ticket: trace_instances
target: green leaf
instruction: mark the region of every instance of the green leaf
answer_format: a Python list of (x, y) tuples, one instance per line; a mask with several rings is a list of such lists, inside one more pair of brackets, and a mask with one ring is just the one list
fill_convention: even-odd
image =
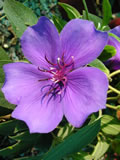
[(36, 16), (30, 8), (26, 7), (21, 3), (17, 1), (13, 0), (5, 0), (3, 8), (4, 8), (4, 11), (8, 18), (8, 19), (10, 22), (12, 26), (14, 31), (17, 35), (19, 37), (21, 37), (23, 33), (29, 24), (30, 26), (36, 24), (38, 19), (37, 18)]
[(92, 154), (93, 159), (97, 160), (101, 158), (107, 151), (109, 147), (109, 145), (106, 141), (102, 140), (98, 141), (97, 145), (96, 145), (94, 150)]
[(53, 14), (53, 19), (52, 19), (55, 25), (58, 30), (58, 32), (62, 32), (61, 31), (67, 22), (60, 18), (54, 15)]
[[(94, 22), (94, 23), (96, 27), (97, 28), (101, 28), (102, 24), (102, 19), (95, 15), (90, 13), (88, 13), (89, 19), (90, 21)], [(83, 14), (82, 19), (87, 19), (86, 14), (86, 13), (83, 9)]]
[(113, 117), (109, 115), (104, 115), (101, 120), (101, 128), (104, 133), (111, 135), (116, 135), (120, 133), (120, 122), (116, 119)]
[(115, 56), (116, 52), (116, 48), (112, 46), (108, 45), (106, 45), (103, 51), (99, 57), (97, 58), (101, 60), (101, 61), (105, 61), (114, 56)]
[(26, 152), (29, 148), (32, 148), (34, 144), (33, 145), (34, 141), (32, 143), (30, 142), (31, 143), (19, 141), (18, 142), (11, 146), (9, 146), (5, 148), (0, 150), (0, 156), (4, 157), (4, 158), (8, 157), (7, 158), (11, 159), (22, 153)]
[(113, 138), (112, 144), (112, 148), (114, 152), (120, 155), (120, 136), (116, 137), (114, 140)]
[(9, 57), (6, 52), (1, 46), (0, 49), (0, 61), (3, 60), (10, 60)]
[(109, 36), (113, 37), (119, 42), (120, 42), (120, 38), (116, 35), (112, 33), (108, 32)]
[(43, 159), (44, 160), (59, 160), (63, 158), (61, 157), (67, 156), (65, 155), (71, 154), (78, 151), (84, 147), (88, 144), (91, 143), (96, 136), (99, 131), (100, 127), (100, 120), (101, 119), (97, 120), (93, 123), (85, 127), (80, 129), (75, 133), (68, 137), (61, 143), (54, 148), (49, 152), (48, 153)]
[(102, 6), (103, 14), (103, 25), (102, 23), (103, 26), (108, 25), (110, 20), (112, 17), (112, 13), (111, 6), (109, 0), (103, 0)]
[[(16, 143), (1, 150), (0, 151), (0, 156), (4, 157), (11, 158), (11, 159), (22, 153), (24, 153), (30, 149), (34, 146), (36, 146), (39, 142), (42, 148), (39, 147), (40, 150), (44, 149), (43, 148), (47, 151), (48, 151), (48, 148), (44, 148), (47, 147), (49, 146), (50, 148), (49, 142), (51, 145), (51, 140), (50, 143), (48, 139), (49, 135), (48, 134), (44, 135), (46, 134), (37, 134), (39, 133), (34, 134), (30, 134), (29, 131), (24, 131), (26, 132), (23, 132), (19, 134), (19, 133), (15, 136), (10, 136), (11, 140), (15, 142), (16, 142)], [(40, 154), (39, 158), (39, 160), (41, 156)], [(28, 160), (31, 158), (29, 156)], [(46, 147), (46, 142), (47, 142), (47, 146)], [(26, 159), (27, 157), (26, 158), (24, 157), (23, 159)], [(37, 158), (35, 157), (34, 157), (35, 159)], [(47, 141), (46, 140), (47, 138)]]
[(8, 63), (12, 62), (9, 58), (7, 54), (3, 48), (1, 46), (0, 48), (0, 83), (3, 83), (4, 81), (4, 76), (3, 65)]
[[(102, 28), (103, 20), (101, 18), (93, 14), (89, 13), (88, 12), (89, 20), (93, 22), (94, 22), (95, 27), (99, 30), (109, 31), (110, 29), (110, 27), (108, 25), (103, 27)], [(87, 19), (85, 11), (83, 9), (83, 14), (82, 19)]]
[(88, 64), (89, 66), (94, 67), (99, 69), (108, 75), (109, 75), (110, 72), (109, 71), (103, 63), (98, 59), (95, 60)]
[(0, 135), (2, 135), (6, 136), (4, 135), (8, 136), (9, 134), (9, 136), (14, 134), (15, 133), (19, 132), (17, 131), (22, 131), (26, 129), (27, 129), (27, 127), (24, 122), (16, 120), (11, 120), (4, 122), (0, 123)]
[(79, 12), (77, 11), (79, 10), (77, 10), (73, 7), (72, 6), (65, 3), (58, 2), (59, 5), (65, 10), (67, 14), (69, 19), (81, 18), (81, 16)]
[[(0, 106), (1, 106), (8, 109), (12, 109), (12, 111), (15, 107), (15, 105), (11, 104), (5, 99), (4, 95), (0, 90)], [(0, 115), (1, 115), (1, 114), (0, 113)]]

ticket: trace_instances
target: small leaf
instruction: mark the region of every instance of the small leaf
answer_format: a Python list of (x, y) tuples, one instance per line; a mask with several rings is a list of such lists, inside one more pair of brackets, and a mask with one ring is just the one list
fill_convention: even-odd
[(112, 17), (112, 13), (111, 6), (109, 0), (103, 0), (102, 6), (103, 14), (103, 26), (108, 25), (110, 20)]
[(109, 71), (103, 63), (98, 59), (95, 60), (88, 64), (89, 66), (98, 68), (99, 69), (108, 75), (109, 75), (110, 72)]
[(65, 139), (65, 140), (54, 148), (49, 152), (48, 153), (43, 159), (44, 160), (59, 160), (63, 158), (61, 157), (67, 156), (65, 155), (71, 154), (78, 151), (84, 147), (88, 144), (91, 143), (96, 136), (100, 128), (100, 120), (101, 119), (97, 120), (93, 123), (83, 128), (79, 129), (79, 131), (78, 131)]
[(36, 24), (38, 19), (37, 18), (36, 16), (30, 8), (26, 7), (21, 3), (17, 1), (13, 0), (5, 0), (4, 5), (4, 11), (7, 16), (9, 21), (10, 21), (11, 24), (15, 33), (16, 33), (18, 37), (22, 37), (21, 36), (29, 24), (30, 26)]
[(116, 52), (116, 48), (112, 46), (108, 45), (106, 45), (103, 51), (99, 57), (97, 58), (101, 60), (101, 61), (105, 61), (114, 56), (115, 56)]
[(94, 150), (92, 154), (93, 159), (97, 160), (101, 158), (107, 151), (109, 147), (109, 145), (106, 141), (102, 140), (98, 141), (97, 145), (96, 145)]
[(58, 32), (62, 32), (61, 31), (67, 22), (62, 19), (61, 19), (58, 17), (54, 15), (53, 14), (53, 19), (52, 19), (55, 25), (58, 30)]
[(120, 133), (120, 122), (116, 119), (113, 117), (109, 115), (104, 115), (101, 120), (101, 128), (104, 133), (111, 135), (116, 135)]
[(77, 10), (73, 7), (72, 6), (65, 3), (58, 2), (59, 5), (65, 10), (67, 14), (69, 19), (81, 18), (81, 16), (79, 12), (77, 11), (79, 10)]

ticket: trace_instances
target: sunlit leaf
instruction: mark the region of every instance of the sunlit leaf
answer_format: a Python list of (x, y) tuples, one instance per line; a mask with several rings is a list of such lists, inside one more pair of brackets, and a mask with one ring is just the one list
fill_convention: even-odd
[(107, 151), (109, 147), (109, 145), (106, 141), (102, 140), (99, 140), (96, 146), (95, 147), (95, 148), (92, 154), (93, 159), (97, 160), (101, 158)]
[(58, 4), (65, 10), (69, 18), (69, 19), (80, 18), (81, 18), (81, 16), (79, 12), (77, 11), (79, 10), (77, 10), (73, 7), (72, 6), (65, 3), (63, 3), (59, 2)]
[(108, 75), (109, 75), (109, 71), (103, 63), (98, 59), (95, 60), (88, 64), (89, 66), (98, 68), (99, 69)]
[(116, 135), (120, 133), (120, 122), (116, 119), (113, 117), (109, 115), (104, 115), (101, 120), (101, 128), (104, 133), (111, 135)]
[(105, 61), (114, 56), (115, 56), (116, 52), (116, 51), (115, 47), (108, 45), (106, 45), (102, 53), (101, 54), (98, 58), (99, 59), (102, 61)]

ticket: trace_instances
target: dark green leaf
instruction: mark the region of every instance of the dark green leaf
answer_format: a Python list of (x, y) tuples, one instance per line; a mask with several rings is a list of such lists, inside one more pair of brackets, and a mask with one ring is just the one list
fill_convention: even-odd
[(4, 5), (4, 11), (8, 18), (13, 28), (13, 29), (17, 35), (18, 37), (22, 37), (21, 36), (29, 24), (30, 26), (36, 24), (37, 22), (37, 18), (35, 14), (33, 13), (31, 9), (26, 7), (21, 3), (17, 1), (13, 0), (5, 0)]
[(27, 129), (27, 127), (24, 122), (16, 120), (11, 120), (4, 122), (0, 123), (0, 135), (5, 135), (3, 136), (7, 135), (5, 136), (10, 135), (14, 135), (12, 134), (19, 132), (17, 131), (22, 131), (26, 129)]
[(81, 18), (81, 16), (79, 12), (77, 11), (79, 10), (77, 10), (73, 7), (72, 6), (65, 3), (63, 3), (59, 2), (58, 4), (65, 10), (69, 18), (70, 19)]
[(101, 61), (105, 61), (114, 56), (115, 56), (116, 52), (116, 50), (113, 46), (107, 45), (106, 45), (103, 51), (99, 57), (97, 58), (101, 60)]
[(120, 155), (120, 136), (116, 137), (114, 140), (113, 138), (112, 144), (112, 148), (114, 152)]
[(58, 32), (62, 32), (61, 31), (67, 22), (62, 19), (61, 19), (58, 17), (54, 15), (53, 16), (53, 21), (55, 25), (58, 30)]
[(99, 69), (108, 75), (109, 75), (109, 71), (103, 63), (98, 59), (97, 59), (93, 61), (89, 64), (88, 65), (92, 67), (95, 67)]
[(101, 120), (101, 128), (104, 133), (111, 135), (116, 135), (120, 133), (120, 122), (116, 119), (113, 117), (109, 115), (104, 115)]
[(20, 154), (25, 152), (30, 148), (32, 148), (33, 144), (33, 143), (24, 142), (20, 141), (18, 141), (18, 142), (11, 146), (9, 146), (1, 150), (0, 151), (0, 156), (4, 157), (5, 159), (6, 157), (12, 159), (14, 157), (15, 157)]
[(71, 154), (78, 151), (84, 147), (88, 144), (91, 143), (96, 136), (100, 128), (100, 119), (91, 124), (83, 128), (79, 129), (79, 131), (78, 131), (64, 140), (63, 142), (58, 145), (49, 152), (48, 153), (43, 159), (44, 160), (59, 160), (63, 157), (69, 154)]
[(103, 26), (108, 25), (110, 20), (112, 17), (112, 13), (111, 6), (109, 0), (103, 0), (102, 6), (103, 14)]

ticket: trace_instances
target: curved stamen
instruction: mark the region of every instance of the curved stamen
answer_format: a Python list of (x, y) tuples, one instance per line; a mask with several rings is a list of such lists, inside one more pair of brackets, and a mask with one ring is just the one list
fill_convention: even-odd
[(46, 54), (45, 56), (45, 60), (50, 64), (54, 66), (55, 66), (57, 65), (51, 62), (47, 59)]

